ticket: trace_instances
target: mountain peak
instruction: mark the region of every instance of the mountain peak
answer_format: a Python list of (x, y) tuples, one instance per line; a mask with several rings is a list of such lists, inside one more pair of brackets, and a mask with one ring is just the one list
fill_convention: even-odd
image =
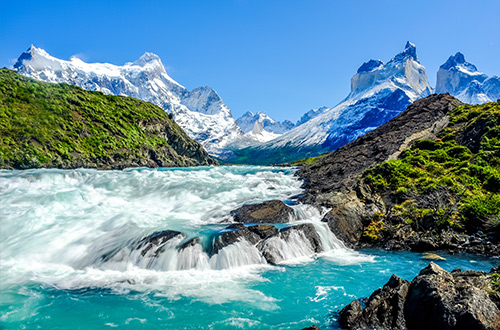
[(462, 66), (468, 69), (468, 71), (472, 72), (476, 72), (478, 71), (475, 65), (474, 65), (470, 63), (466, 62), (465, 57), (461, 52), (458, 52), (454, 55), (450, 56), (446, 62), (442, 65), (441, 64), (440, 69), (448, 70), (454, 67), (461, 66)]
[(40, 48), (35, 47), (32, 43), (29, 48), (19, 56), (16, 63), (14, 64), (14, 68), (17, 69), (23, 66), (23, 62), (32, 60), (35, 55), (39, 54), (46, 57), (49, 57), (49, 54), (44, 50)]
[(391, 61), (400, 62), (404, 61), (406, 59), (411, 59), (418, 62), (418, 60), (416, 52), (416, 46), (408, 40), (405, 46), (405, 49), (394, 57)]
[(161, 64), (161, 60), (159, 56), (153, 53), (147, 52), (145, 52), (140, 58), (133, 63), (133, 64), (141, 66), (144, 66), (151, 63), (156, 63), (154, 62)]

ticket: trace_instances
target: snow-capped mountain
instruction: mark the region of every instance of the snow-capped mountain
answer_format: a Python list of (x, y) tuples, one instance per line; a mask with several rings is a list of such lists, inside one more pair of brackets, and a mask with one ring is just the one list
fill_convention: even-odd
[(268, 116), (265, 112), (261, 111), (255, 113), (248, 111), (236, 120), (236, 121), (240, 128), (246, 133), (251, 132), (254, 128), (254, 123), (259, 122), (262, 126), (262, 128), (269, 132), (277, 134), (281, 134), (291, 129), (295, 126), (290, 120), (285, 120), (282, 122), (277, 121)]
[(466, 61), (462, 53), (458, 52), (454, 55), (449, 57), (447, 61), (440, 67), (437, 73), (436, 88), (436, 93), (448, 93), (458, 98), (463, 102), (471, 104), (478, 104), (495, 101), (500, 97), (500, 78), (496, 76), (489, 77), (485, 74), (477, 70), (476, 66)]
[(169, 112), (174, 114), (176, 122), (185, 130), (187, 134), (202, 144), (210, 154), (218, 156), (227, 155), (226, 145), (233, 140), (243, 135), (229, 109), (215, 91), (209, 87), (202, 87), (189, 91), (170, 77), (168, 75), (159, 57), (151, 53), (146, 53), (136, 61), (119, 66), (106, 63), (86, 63), (74, 56), (68, 61), (55, 58), (42, 49), (32, 46), (19, 57), (14, 69), (24, 75), (39, 80), (55, 83), (66, 83), (78, 86), (88, 90), (100, 91), (106, 94), (122, 95), (134, 97), (157, 105)]
[(294, 126), (298, 126), (320, 115), (329, 109), (328, 107), (321, 107), (317, 109), (312, 109), (308, 111), (303, 115), (301, 117)]
[(277, 161), (276, 156), (289, 160), (297, 159), (333, 150), (351, 141), (386, 122), (404, 110), (416, 99), (429, 95), (432, 90), (428, 83), (425, 68), (419, 63), (414, 45), (408, 42), (404, 50), (386, 63), (380, 60), (370, 60), (361, 66), (351, 80), (351, 92), (345, 99), (336, 106), (329, 109), (322, 109), (320, 114), (276, 138), (256, 148), (240, 151), (239, 156), (242, 161), (249, 161), (256, 158), (261, 163)]

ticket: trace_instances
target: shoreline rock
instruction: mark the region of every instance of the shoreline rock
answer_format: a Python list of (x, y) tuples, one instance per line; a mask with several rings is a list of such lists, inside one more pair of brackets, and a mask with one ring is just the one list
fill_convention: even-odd
[(498, 269), (494, 268), (490, 273), (468, 270), (464, 271), (456, 270), (449, 273), (433, 262), (432, 262), (411, 281), (402, 280), (397, 275), (392, 275), (389, 281), (381, 288), (375, 290), (369, 298), (353, 301), (339, 312), (339, 325), (344, 329), (490, 329), (498, 329), (500, 325), (500, 287)]

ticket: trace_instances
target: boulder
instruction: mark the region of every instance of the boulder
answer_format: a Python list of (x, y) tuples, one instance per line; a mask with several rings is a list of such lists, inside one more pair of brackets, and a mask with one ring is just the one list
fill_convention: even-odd
[(235, 243), (242, 240), (246, 240), (251, 244), (257, 244), (261, 240), (259, 236), (255, 233), (250, 230), (246, 227), (236, 226), (242, 229), (234, 229), (235, 224), (228, 227), (223, 231), (214, 239), (213, 244), (212, 254), (216, 254), (223, 248), (227, 246)]
[(366, 303), (366, 307), (363, 309), (360, 302), (356, 300), (352, 302), (341, 310), (339, 319), (339, 323), (342, 328), (349, 329), (366, 329), (370, 328), (385, 329), (406, 329), (404, 313), (404, 303), (408, 292), (409, 282), (402, 280), (396, 275), (392, 275), (388, 283), (382, 288), (375, 291), (369, 298)]
[(500, 301), (494, 287), (496, 284), (493, 271), (489, 274), (478, 271), (462, 271), (458, 269), (449, 273), (431, 261), (411, 282), (405, 281), (394, 275), (384, 287), (375, 291), (368, 299), (364, 308), (359, 301), (353, 301), (339, 312), (339, 325), (345, 329), (492, 329), (500, 329)]
[(197, 244), (201, 244), (202, 239), (199, 237), (194, 237), (183, 243), (178, 246), (178, 250), (181, 251), (187, 248), (197, 245)]
[(294, 214), (294, 210), (281, 201), (277, 200), (272, 200), (257, 204), (245, 205), (231, 212), (231, 214), (235, 221), (243, 223), (287, 223)]
[(150, 235), (143, 238), (138, 244), (136, 248), (137, 250), (141, 250), (141, 255), (144, 256), (153, 248), (155, 252), (156, 257), (160, 251), (160, 248), (168, 241), (175, 237), (180, 235), (184, 237), (187, 235), (178, 231), (166, 230), (164, 231), (156, 232)]
[(248, 229), (258, 235), (261, 239), (265, 239), (272, 236), (276, 235), (279, 231), (275, 226), (268, 224), (261, 224), (257, 225), (249, 226)]
[(280, 235), (284, 240), (288, 240), (289, 236), (294, 231), (298, 231), (302, 232), (313, 248), (314, 252), (318, 253), (323, 251), (321, 240), (313, 224), (307, 223), (305, 224), (301, 224), (288, 227), (284, 228), (280, 231)]

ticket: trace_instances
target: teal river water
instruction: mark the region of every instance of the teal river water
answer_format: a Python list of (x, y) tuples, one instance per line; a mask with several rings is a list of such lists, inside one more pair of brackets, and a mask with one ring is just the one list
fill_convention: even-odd
[[(203, 167), (199, 168), (113, 171), (79, 170), (52, 170), (0, 171), (0, 329), (300, 329), (315, 323), (323, 329), (336, 328), (335, 312), (354, 299), (364, 297), (387, 282), (392, 273), (411, 280), (428, 262), (418, 253), (369, 250), (353, 251), (345, 248), (320, 221), (325, 210), (318, 210), (306, 205), (294, 205), (295, 217), (291, 223), (312, 223), (320, 236), (326, 252), (315, 255), (299, 237), (292, 241), (274, 241), (283, 251), (283, 259), (278, 266), (268, 265), (254, 246), (241, 242), (225, 248), (215, 255), (205, 252), (210, 239), (227, 225), (230, 211), (246, 203), (275, 199), (291, 202), (301, 193), (301, 181), (295, 176), (293, 169), (265, 167)], [(206, 242), (180, 252), (173, 245), (156, 257), (134, 253), (133, 243), (150, 234), (167, 229), (181, 231), (187, 234), (175, 244), (196, 236)], [(497, 264), (500, 260), (467, 255), (443, 255), (447, 260), (437, 262), (449, 271), (456, 268), (486, 270)], [(112, 250), (115, 256), (104, 259)]]

